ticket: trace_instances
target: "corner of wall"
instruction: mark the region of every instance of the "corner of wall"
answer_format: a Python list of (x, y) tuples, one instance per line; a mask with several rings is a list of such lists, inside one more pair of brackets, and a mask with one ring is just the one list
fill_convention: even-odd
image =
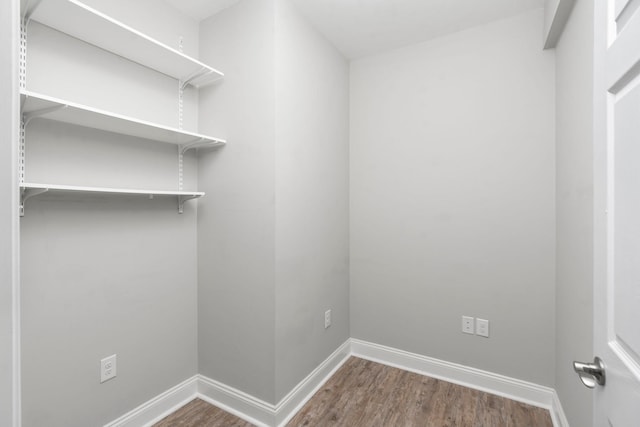
[(574, 360), (590, 357), (593, 351), (593, 285), (594, 281), (593, 264), (593, 198), (594, 194), (593, 169), (593, 129), (583, 124), (594, 122), (594, 91), (593, 0), (571, 2), (565, 19), (566, 24), (556, 46), (556, 280), (555, 298), (556, 302), (556, 319), (555, 326), (556, 340), (554, 386), (566, 420), (577, 426), (587, 426), (592, 424), (592, 393), (581, 385), (570, 364)]

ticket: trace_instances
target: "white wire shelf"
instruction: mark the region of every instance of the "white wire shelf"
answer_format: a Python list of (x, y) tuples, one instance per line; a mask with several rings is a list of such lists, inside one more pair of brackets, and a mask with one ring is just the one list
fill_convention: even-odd
[(203, 86), (214, 82), (223, 77), (223, 73), (122, 23), (107, 15), (86, 5), (78, 0), (43, 0), (30, 2), (32, 6), (24, 14), (27, 20), (33, 20), (137, 63), (197, 87)]
[(177, 197), (179, 214), (183, 212), (183, 206), (186, 201), (204, 196), (205, 192), (189, 191), (159, 190), (141, 189), (125, 189), (119, 188), (97, 187), (78, 186), (51, 184), (34, 183), (21, 183), (20, 188), (21, 199), (20, 210), (21, 217), (24, 215), (25, 202), (32, 197), (47, 193), (70, 194), (84, 194), (124, 196), (145, 196), (150, 198), (171, 196)]
[(214, 147), (226, 144), (226, 140), (161, 125), (97, 109), (87, 106), (28, 91), (21, 89), (21, 107), (25, 122), (35, 117), (41, 117), (60, 122), (131, 136), (142, 138), (165, 143), (180, 145), (187, 149), (193, 147)]

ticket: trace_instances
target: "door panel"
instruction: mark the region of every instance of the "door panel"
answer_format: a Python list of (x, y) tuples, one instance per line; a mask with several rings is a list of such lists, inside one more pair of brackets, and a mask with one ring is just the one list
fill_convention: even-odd
[(608, 333), (609, 342), (615, 345), (617, 352), (626, 353), (626, 357), (634, 363), (628, 367), (640, 378), (640, 328), (635, 317), (640, 307), (640, 157), (640, 84), (640, 80), (636, 77), (625, 91), (613, 96), (611, 108), (614, 120), (610, 151), (613, 156), (613, 176), (611, 204), (608, 211), (613, 217), (609, 232), (613, 241), (611, 257), (611, 272), (609, 286), (613, 295), (610, 311), (613, 316), (611, 327)]
[(616, 34), (620, 34), (624, 30), (631, 19), (640, 6), (640, 0), (616, 0), (615, 9), (615, 17), (614, 19), (616, 26), (615, 30)]
[(595, 0), (595, 65), (596, 69), (595, 96), (595, 187), (594, 236), (595, 247), (594, 330), (595, 354), (605, 362), (606, 385), (596, 388), (594, 395), (594, 427), (640, 427), (640, 17), (640, 0)]

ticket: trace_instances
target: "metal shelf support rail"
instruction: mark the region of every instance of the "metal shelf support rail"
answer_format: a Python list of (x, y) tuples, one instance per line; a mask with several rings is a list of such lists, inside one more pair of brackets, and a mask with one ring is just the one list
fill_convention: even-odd
[(183, 190), (184, 180), (184, 155), (188, 150), (210, 145), (204, 138), (199, 138), (195, 140), (188, 143), (184, 144), (178, 146), (178, 188), (181, 192)]
[[(57, 105), (54, 106), (21, 114), (20, 133), (19, 167), (19, 181), (20, 185), (24, 184), (26, 173), (26, 129), (31, 120), (37, 117), (43, 116), (52, 112), (67, 108), (67, 105)], [(20, 217), (24, 216), (24, 203), (28, 198), (41, 193), (43, 191), (23, 190), (21, 195), (20, 212)]]

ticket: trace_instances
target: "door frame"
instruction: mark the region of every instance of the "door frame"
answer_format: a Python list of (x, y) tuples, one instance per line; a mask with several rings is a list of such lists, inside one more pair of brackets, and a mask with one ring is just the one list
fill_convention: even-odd
[(2, 242), (0, 265), (0, 283), (1, 325), (0, 360), (8, 363), (0, 371), (0, 395), (4, 402), (0, 408), (0, 425), (21, 427), (20, 345), (19, 226), (18, 208), (19, 204), (18, 171), (19, 129), (19, 112), (20, 106), (19, 81), (20, 0), (5, 0), (0, 3), (0, 56), (3, 66), (0, 72), (0, 95), (4, 101), (0, 106), (0, 156), (2, 179), (0, 179), (0, 190), (3, 200), (0, 210), (0, 242)]

